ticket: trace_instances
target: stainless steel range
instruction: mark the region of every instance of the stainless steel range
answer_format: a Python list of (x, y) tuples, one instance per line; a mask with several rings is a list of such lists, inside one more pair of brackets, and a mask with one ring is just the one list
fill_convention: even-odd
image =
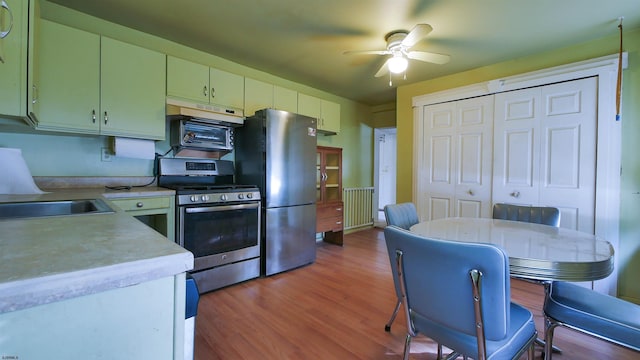
[(200, 294), (260, 276), (260, 237), (261, 221), (260, 192), (256, 186), (248, 185), (235, 185), (233, 181), (234, 169), (233, 162), (221, 160), (176, 158), (160, 158), (158, 185), (176, 190), (176, 242), (194, 254), (194, 268), (191, 273), (197, 284)]

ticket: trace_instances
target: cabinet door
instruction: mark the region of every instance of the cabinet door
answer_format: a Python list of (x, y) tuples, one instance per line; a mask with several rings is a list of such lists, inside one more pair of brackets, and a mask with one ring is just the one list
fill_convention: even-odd
[(298, 113), (298, 95), (297, 91), (285, 88), (278, 86), (274, 86), (273, 99), (273, 107), (278, 110), (288, 111), (289, 112)]
[(3, 60), (0, 64), (0, 114), (15, 116), (24, 116), (26, 111), (27, 93), (26, 89), (27, 83), (28, 25), (29, 2), (25, 0), (5, 0), (10, 10), (4, 8), (0, 8), (0, 31), (7, 31), (11, 25), (9, 21), (13, 20), (11, 31), (2, 39), (0, 39), (0, 56)]
[(203, 103), (209, 103), (209, 67), (204, 65), (185, 60), (167, 55), (167, 96), (178, 97), (192, 100)]
[(244, 78), (245, 77), (217, 69), (211, 68), (209, 69), (210, 79), (210, 103), (213, 104), (230, 107), (238, 109), (243, 109), (244, 105)]
[(342, 200), (342, 149), (337, 148), (317, 146), (317, 170), (316, 183), (317, 197), (316, 199), (318, 204), (335, 202)]
[(41, 29), (37, 64), (39, 73), (38, 92), (38, 129), (79, 132), (83, 133), (98, 134), (100, 125), (98, 119), (100, 97), (99, 90), (100, 78), (100, 36), (43, 19), (39, 23)]
[(258, 110), (273, 107), (273, 92), (274, 88), (272, 84), (267, 83), (249, 78), (245, 78), (244, 112), (245, 116), (251, 116)]
[(302, 115), (308, 116), (317, 119), (321, 119), (321, 103), (320, 99), (306, 94), (298, 93), (298, 113)]
[(340, 129), (340, 105), (336, 103), (324, 100), (321, 100), (321, 118), (318, 124), (318, 129), (323, 130), (339, 133)]
[(165, 129), (166, 58), (163, 54), (137, 46), (125, 43), (110, 38), (102, 37), (101, 64), (101, 132), (106, 135), (124, 136), (154, 139), (165, 139)]

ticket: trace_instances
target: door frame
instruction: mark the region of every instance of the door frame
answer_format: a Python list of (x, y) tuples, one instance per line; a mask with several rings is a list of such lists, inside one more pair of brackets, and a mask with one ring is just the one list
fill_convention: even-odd
[[(380, 164), (381, 160), (379, 145), (379, 138), (391, 132), (397, 135), (397, 129), (394, 127), (389, 127), (385, 128), (375, 128), (374, 131), (374, 195), (373, 212), (375, 215), (374, 222), (374, 226), (381, 227), (387, 226), (385, 221), (379, 221), (378, 214), (378, 209), (381, 191), (380, 186), (380, 171), (381, 169)], [(397, 152), (397, 148), (392, 150)], [(395, 187), (392, 191), (396, 191)]]
[[(621, 144), (621, 122), (616, 120), (616, 110), (615, 97), (617, 80), (619, 55), (615, 54), (579, 62), (479, 83), (471, 85), (413, 97), (412, 102), (414, 114), (413, 131), (413, 163), (414, 173), (412, 194), (414, 203), (419, 203), (418, 199), (425, 191), (419, 179), (427, 178), (426, 170), (419, 166), (424, 163), (420, 144), (423, 131), (423, 106), (479, 96), (572, 80), (594, 76), (598, 77), (597, 92), (598, 90), (597, 129), (595, 231), (596, 235), (610, 242), (617, 253), (619, 246)], [(595, 290), (612, 295), (617, 293), (618, 258), (614, 257), (614, 272), (607, 278), (594, 283)], [(626, 69), (628, 65), (628, 55), (625, 51), (622, 58), (622, 68)]]

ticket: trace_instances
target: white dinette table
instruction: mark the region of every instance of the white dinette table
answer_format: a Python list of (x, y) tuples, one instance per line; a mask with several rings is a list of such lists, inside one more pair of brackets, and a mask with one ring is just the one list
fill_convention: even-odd
[(610, 243), (594, 235), (573, 230), (532, 223), (484, 218), (445, 218), (429, 221), (421, 222), (411, 227), (410, 231), (425, 237), (446, 240), (495, 244), (504, 249), (510, 260), (510, 273), (513, 277), (543, 281), (591, 281), (605, 278), (613, 271), (614, 251)]

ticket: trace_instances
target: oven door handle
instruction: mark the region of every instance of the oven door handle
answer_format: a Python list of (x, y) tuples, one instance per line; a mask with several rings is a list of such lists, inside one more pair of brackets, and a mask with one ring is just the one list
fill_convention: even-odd
[(225, 205), (221, 206), (199, 207), (191, 207), (185, 208), (185, 213), (198, 213), (209, 212), (226, 211), (230, 210), (249, 209), (256, 209), (260, 207), (260, 202), (255, 202), (257, 203), (247, 204)]

